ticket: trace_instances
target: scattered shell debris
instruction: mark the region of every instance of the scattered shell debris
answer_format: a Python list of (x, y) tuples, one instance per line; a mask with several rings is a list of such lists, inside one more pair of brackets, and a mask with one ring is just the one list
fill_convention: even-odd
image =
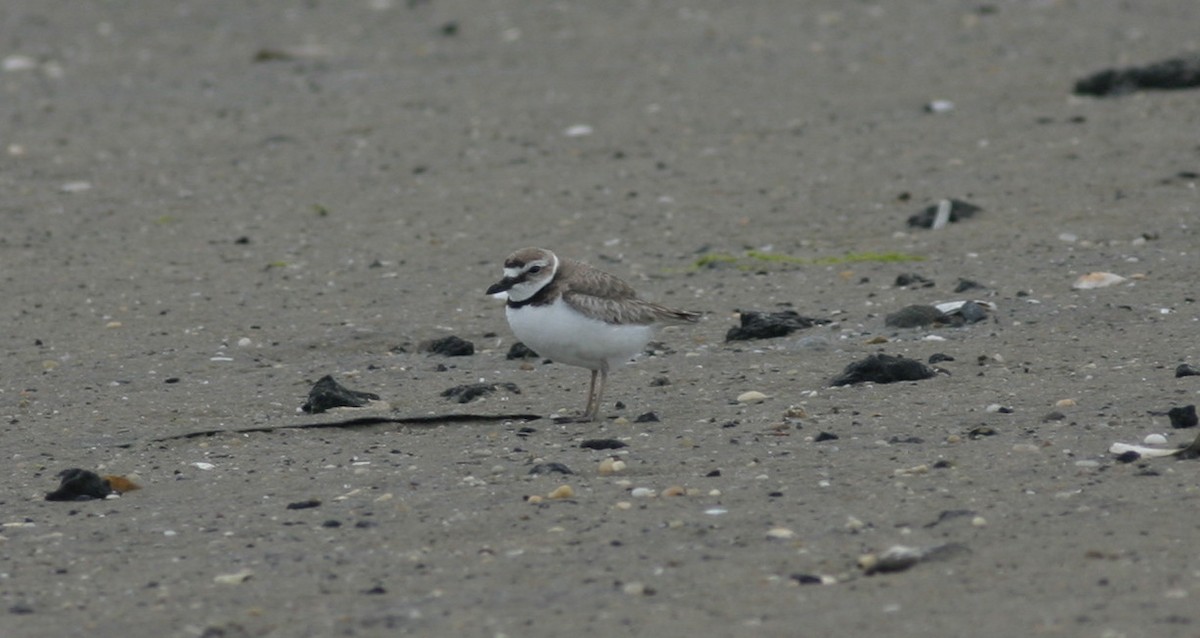
[(947, 543), (938, 545), (923, 547), (917, 547), (901, 545), (895, 545), (877, 554), (872, 553), (859, 556), (858, 565), (867, 575), (903, 571), (908, 569), (920, 562), (944, 559), (968, 550), (964, 545), (957, 543)]
[(735, 400), (739, 403), (760, 403), (770, 398), (767, 394), (757, 391), (752, 391), (741, 392)]
[(1078, 290), (1096, 289), (1111, 286), (1128, 280), (1127, 278), (1110, 272), (1100, 272), (1098, 271), (1085, 274), (1081, 276), (1072, 284), (1072, 288)]
[(217, 575), (213, 579), (215, 583), (231, 585), (240, 584), (251, 578), (255, 572), (249, 569), (243, 569), (237, 572)]

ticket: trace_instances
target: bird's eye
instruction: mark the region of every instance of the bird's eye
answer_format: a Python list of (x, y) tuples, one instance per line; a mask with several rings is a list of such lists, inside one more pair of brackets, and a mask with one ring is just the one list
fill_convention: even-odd
[(528, 271), (531, 274), (536, 274), (541, 271), (542, 267), (543, 266), (537, 265), (536, 265), (529, 268)]

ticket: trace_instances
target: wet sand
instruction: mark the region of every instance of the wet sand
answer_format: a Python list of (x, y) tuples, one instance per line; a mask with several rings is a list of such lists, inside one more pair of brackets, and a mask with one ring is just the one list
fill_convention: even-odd
[[(5, 636), (742, 635), (1190, 636), (1197, 632), (1192, 539), (1200, 464), (1169, 459), (1118, 463), (1108, 446), (1164, 433), (1172, 447), (1194, 439), (1161, 413), (1198, 401), (1200, 377), (1174, 378), (1176, 365), (1197, 362), (1197, 91), (1147, 92), (1104, 100), (1070, 95), (1075, 80), (1105, 68), (1143, 64), (1200, 49), (1200, 5), (1186, 1), (789, 3), (539, 3), (370, 0), (347, 3), (175, 2), (125, 6), (14, 1), (3, 11), (0, 86), (0, 268), (4, 291), (0, 399), (7, 489), (0, 491), (0, 634)], [(625, 277), (650, 299), (706, 313), (699, 326), (663, 330), (653, 353), (611, 375), (600, 423), (561, 425), (548, 417), (582, 410), (589, 376), (581, 369), (504, 358), (513, 341), (500, 303), (483, 295), (511, 249), (541, 245)], [(290, 430), (362, 414), (299, 414), (310, 386), (324, 374), (389, 402), (392, 416), (536, 414), (544, 419)], [(949, 354), (933, 380), (828, 388), (848, 363), (880, 351), (921, 360)], [(963, 327), (888, 329), (883, 317), (905, 306), (969, 298), (997, 305), (989, 320)], [(102, 502), (45, 502), (61, 469), (134, 476), (144, 489)], [(740, 310), (794, 310), (832, 323), (766, 341), (724, 342)], [(893, 546), (950, 546), (959, 549), (900, 572), (865, 576), (857, 560)], [(908, 227), (908, 216), (951, 196), (983, 211), (936, 231)], [(462, 405), (439, 396), (447, 387), (484, 381), (518, 386)], [(450, 334), (474, 342), (474, 356), (446, 358), (420, 352), (419, 343)], [(1114, 287), (1073, 291), (1075, 279), (1096, 270), (1129, 278)], [(562, 463), (574, 474), (529, 475), (537, 463)], [(586, 439), (619, 439), (621, 450), (581, 449)], [(932, 287), (896, 287), (907, 272), (933, 280)], [(278, 429), (177, 439), (191, 431)], [(626, 468), (605, 476), (599, 464), (616, 455)], [(984, 287), (955, 293), (960, 278)], [(568, 484), (573, 498), (546, 497)]]

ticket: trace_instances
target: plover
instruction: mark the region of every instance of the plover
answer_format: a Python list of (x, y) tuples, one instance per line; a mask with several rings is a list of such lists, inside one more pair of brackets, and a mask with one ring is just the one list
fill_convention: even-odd
[(673, 323), (694, 323), (700, 318), (699, 313), (674, 309), (640, 299), (630, 285), (618, 278), (578, 261), (558, 257), (552, 251), (539, 248), (524, 248), (509, 255), (504, 263), (504, 277), (486, 290), (487, 294), (507, 299), (506, 318), (515, 335), (539, 355), (559, 362), (592, 370), (587, 405), (579, 421), (593, 421), (597, 415), (609, 370), (626, 362), (644, 348), (658, 326)]

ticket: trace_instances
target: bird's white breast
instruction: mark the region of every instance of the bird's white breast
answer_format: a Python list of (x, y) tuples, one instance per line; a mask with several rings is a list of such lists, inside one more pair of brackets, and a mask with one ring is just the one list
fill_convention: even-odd
[(506, 309), (507, 319), (517, 338), (541, 356), (563, 363), (595, 370), (606, 361), (610, 368), (624, 363), (641, 351), (654, 333), (653, 326), (610, 324), (587, 316), (572, 308), (560, 298), (550, 304), (541, 306), (529, 305)]

